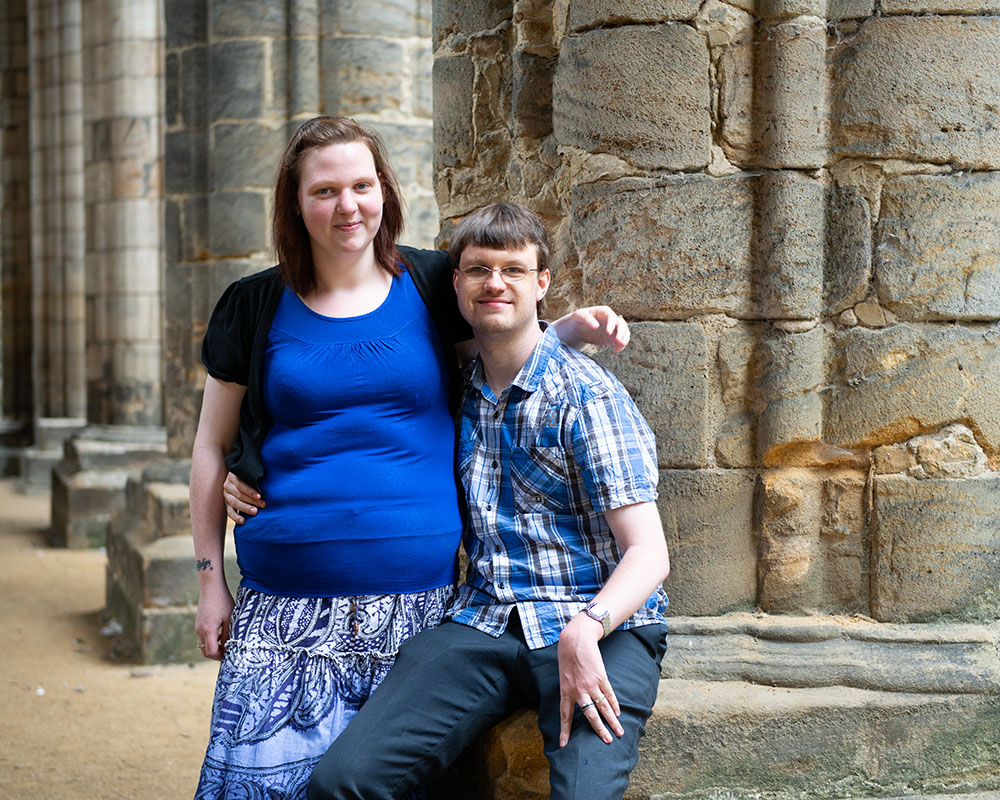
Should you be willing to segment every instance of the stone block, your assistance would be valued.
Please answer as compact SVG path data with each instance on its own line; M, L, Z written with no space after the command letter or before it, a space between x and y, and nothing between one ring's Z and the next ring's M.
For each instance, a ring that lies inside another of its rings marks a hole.
M164 6L165 46L169 49L188 47L192 45L206 42L208 37L207 15L208 5L202 0L172 0Z
M848 688L788 689L744 683L664 680L640 749L640 757L625 798L676 797L725 797L737 800L765 797L789 800L810 795L827 798L883 796L925 787L929 794L942 786L962 786L964 790L995 789L1000 785L995 767L1000 751L995 732L1000 724L1000 702L996 695L964 695L879 692Z
M322 85L327 109L345 114L371 113L401 110L405 105L404 86L400 78L406 71L409 54L401 43L389 39L373 37L338 37L321 42L321 71L324 78Z
M883 14L941 14L995 15L1000 13L1000 3L996 0L884 0L881 6Z
M432 0L432 15L433 25L432 34L435 47L439 46L446 37L453 36L464 38L480 32L488 31L506 22L510 21L513 15L513 0L465 0L461 2L453 2L449 0Z
M325 36L337 33L356 35L370 35L375 34L401 37L430 36L430 6L426 0L324 0L321 4Z
M754 354L754 370L760 407L758 414L757 439L757 454L766 465L773 466L781 463L784 452L807 443L820 441L822 432L822 400L818 391L824 383L824 330L816 327L801 333L791 333L775 328L765 332Z
M400 182L403 186L412 185L429 188L433 182L433 156L434 152L433 127L429 120L424 124L411 124L376 122L370 124L384 137L390 160Z
M757 304L757 315L777 319L811 319L818 316L822 307L824 258L823 241L826 190L822 183L799 172L782 170L762 173L756 180L754 196L755 212L752 246L754 263L753 294Z
M632 23L651 23L692 19L697 14L700 4L697 0L624 0L613 4L598 0L575 0L570 4L569 15L570 29L574 31L601 26L624 25Z
M151 481L147 478L144 483L148 498L147 519L152 529L159 537L187 536L190 532L189 493L187 484Z
M671 558L671 573L664 585L670 599L670 614L713 614L752 609L756 603L757 568L756 564L757 548L752 522L754 479L750 473L736 470L663 470L660 475L658 504Z
M65 463L59 463L52 469L51 521L49 541L53 546L72 548L101 547L105 545L107 530L113 516L125 507L125 486L130 475L137 475L139 470L70 471Z
M993 694L1000 679L1000 659L994 647L994 637L987 625L951 624L898 625L878 623L862 617L826 616L772 616L742 612L714 617L669 617L669 644L661 672L665 678L716 681L745 681L753 684L794 688L848 687L873 691L963 694Z
M280 128L275 130L255 122L240 124L220 124L213 127L213 146L211 160L211 185L214 191L237 190L249 187L269 188L273 183L277 166L286 143L285 132Z
M411 57L411 73L413 77L413 91L411 100L414 117L430 120L433 116L433 84L432 79L434 58L432 48L419 46L412 49Z
M744 37L723 52L719 65L721 141L726 157L735 164L787 168L816 168L827 161L826 58L826 29L822 18L809 17L770 25L762 37Z
M881 475L876 478L874 494L873 536L872 613L879 621L920 622L941 619L995 621L1000 615L1000 534L1000 475L990 472L980 477L962 480L934 478L919 480L900 475Z
M835 155L902 159L926 162L946 162L957 168L996 169L1000 164L1000 128L997 124L996 98L1000 93L1000 73L990 66L1000 61L1000 17L931 16L927 17L880 17L869 21L834 51L831 82L832 146Z
M721 393L721 414L716 426L714 448L716 463L723 468L748 467L756 465L756 416L763 407L760 388L752 377L752 366L756 349L763 334L760 325L736 324L723 330L717 344L715 355L717 370L717 386Z
M473 84L475 76L475 68L471 59L465 56L435 58L433 69L433 87L435 169L471 164L476 140L473 128Z
M656 436L658 462L661 468L694 468L707 466L708 444L707 416L708 394L708 348L704 330L698 324L648 322L631 324L632 338L629 347L619 355L603 349L595 357L615 373L633 398Z
M866 18L875 14L875 0L827 0L827 9L826 16L828 20L834 21Z
M287 12L288 4L286 0L253 0L253 2L240 2L210 3L211 11L211 34L214 39L280 37L287 35Z
M761 478L761 506L758 604L768 613L813 613L820 611L843 613L867 612L868 603L866 542L863 515L865 488L864 474L847 471L833 473L791 468L765 473Z
M631 26L595 31L563 39L553 89L553 127L559 144L574 146L593 153L613 153L640 167L688 170L704 168L710 163L711 127L708 48L704 38L687 25L660 25L652 26Z
M1000 174L988 173L951 176L903 176L887 181L883 188L875 254L875 274L881 302L903 320L1000 320Z
M969 327L956 326L942 327L899 324L878 331L855 327L834 338L832 354L827 358L829 391L824 393L824 440L832 443L874 446L901 441L927 430L935 430L959 419L976 431L979 443L991 458L1000 450L1000 419L996 412L996 398L1000 396L1000 325Z
M208 74L212 91L206 92L207 82L197 88L205 95L211 95L211 104L208 110L212 120L257 119L263 114L267 81L270 81L269 63L262 43L254 41L231 41L214 43L208 49Z
M221 257L240 256L267 249L269 220L267 214L267 193L244 191L240 192L214 192L208 199L209 231L212 254Z
M556 63L554 58L516 51L513 58L514 72L512 94L512 111L517 135L521 137L541 138L552 131L552 82Z
M606 303L631 319L677 319L695 314L722 313L743 317L752 316L752 256L750 243L753 233L754 179L744 176L716 179L700 175L646 179L629 178L574 187L570 197L574 240L582 264L585 299L587 303Z
M825 232L825 262L824 269L825 309L828 313L839 313L863 301L869 292L872 270L872 246L871 207L860 191L853 186L833 186L828 190Z

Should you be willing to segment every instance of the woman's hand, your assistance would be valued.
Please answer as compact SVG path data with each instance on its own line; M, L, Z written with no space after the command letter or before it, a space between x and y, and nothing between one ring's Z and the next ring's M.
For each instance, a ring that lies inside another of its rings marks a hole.
M204 584L201 589L196 617L196 632L203 655L207 658L218 661L222 660L225 645L229 638L231 617L234 606L234 598L223 580Z
M244 515L251 516L256 515L257 511L265 507L266 503L259 493L250 486L239 479L233 473L229 472L223 484L223 498L225 502L227 515L237 524L242 524L246 521Z
M627 347L630 337L628 323L609 306L593 306L578 309L553 322L562 343L577 348L584 344L612 347L616 353Z

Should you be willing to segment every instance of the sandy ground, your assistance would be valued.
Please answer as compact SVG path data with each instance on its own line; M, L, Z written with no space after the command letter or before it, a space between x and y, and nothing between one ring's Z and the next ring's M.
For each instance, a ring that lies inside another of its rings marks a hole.
M49 497L20 495L13 480L0 480L0 760L0 800L170 800L192 798L207 738L211 699L217 667L216 662L148 668L115 660L113 640L101 634L101 613L104 607L104 551L75 551L46 547L44 533L49 521Z

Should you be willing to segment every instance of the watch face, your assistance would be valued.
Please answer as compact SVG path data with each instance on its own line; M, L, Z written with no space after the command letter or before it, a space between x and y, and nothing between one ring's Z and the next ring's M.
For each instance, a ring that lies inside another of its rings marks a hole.
M609 615L609 611L601 604L597 602L593 602L586 607L588 614L596 619L600 619Z

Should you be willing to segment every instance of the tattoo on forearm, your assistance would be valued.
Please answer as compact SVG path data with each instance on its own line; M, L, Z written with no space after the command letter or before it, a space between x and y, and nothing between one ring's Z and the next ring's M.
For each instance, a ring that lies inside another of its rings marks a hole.
M210 559L204 558L206 559L201 559L196 562L196 570L200 572L206 570L213 571L213 567Z

